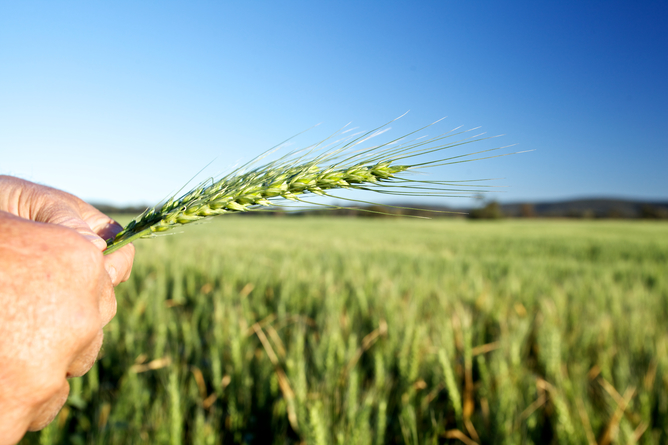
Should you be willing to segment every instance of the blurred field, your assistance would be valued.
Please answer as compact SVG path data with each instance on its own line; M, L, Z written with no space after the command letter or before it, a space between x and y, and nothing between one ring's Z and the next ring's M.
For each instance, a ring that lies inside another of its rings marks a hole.
M668 444L668 224L632 222L523 221L477 222L447 220L223 217L175 236L138 242L133 278L117 289L118 315L107 328L102 358L87 376L73 380L70 400L54 423L41 433L30 433L23 442L47 444L217 443L398 444L477 443Z

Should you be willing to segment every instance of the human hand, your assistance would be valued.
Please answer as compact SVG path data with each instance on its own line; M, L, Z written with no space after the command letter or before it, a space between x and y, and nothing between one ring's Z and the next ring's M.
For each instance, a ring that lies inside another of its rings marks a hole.
M115 316L116 304L113 287L129 277L135 248L129 245L110 255L103 256L101 252L106 246L105 240L122 229L110 219L79 199L66 193L13 178L0 176L0 429L0 430L0 444L17 442L27 430L38 430L50 423L65 402L70 389L66 378L84 375L94 363L102 343L102 328Z
M59 225L73 229L90 241L102 252L106 247L106 240L113 237L122 230L122 226L87 203L68 193L13 177L0 175L0 210L36 222ZM115 287L129 278L134 256L134 246L104 256L105 266Z

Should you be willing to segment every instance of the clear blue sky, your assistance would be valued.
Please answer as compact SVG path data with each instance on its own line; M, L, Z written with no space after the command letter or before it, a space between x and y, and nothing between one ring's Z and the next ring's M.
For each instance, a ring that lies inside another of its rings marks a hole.
M508 186L500 201L545 200L580 197L621 197L668 200L668 2L637 1L371 1L235 2L209 1L17 2L0 0L0 171L63 189L92 201L120 204L154 203L176 189L215 157L209 176L257 154L288 137L322 121L318 129L297 139L305 144L349 122L366 129L411 110L393 129L393 134L448 116L438 129L481 126L490 134L505 134L498 144L518 144L516 149L536 152L437 169L433 179L505 178L496 184Z

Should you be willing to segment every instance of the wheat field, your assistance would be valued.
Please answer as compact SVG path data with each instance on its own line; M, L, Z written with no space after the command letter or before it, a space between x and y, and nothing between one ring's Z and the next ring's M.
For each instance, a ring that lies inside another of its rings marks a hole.
M668 224L613 221L531 221L472 222L452 219L251 217L224 216L175 235L136 243L137 255L131 279L117 288L118 314L106 329L101 359L86 376L71 380L71 398L56 420L44 432L27 434L22 443L59 444L433 444L456 443L550 444L668 443Z

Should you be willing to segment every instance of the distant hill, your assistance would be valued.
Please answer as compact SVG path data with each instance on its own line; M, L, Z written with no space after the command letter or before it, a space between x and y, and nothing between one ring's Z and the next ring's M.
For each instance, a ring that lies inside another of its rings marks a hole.
M547 218L551 217L602 218L659 218L664 219L668 218L668 201L658 202L653 202L617 199L579 199L551 202L523 203L500 204L500 208L505 217L522 217L533 216Z
M142 213L149 206L116 206L98 203L89 203L101 212L108 215L111 214L125 214L138 215Z
M416 205L407 204L397 204L396 207L379 205L373 206L359 207L355 209L324 210L304 211L309 214L314 213L373 217L385 214L421 216L433 218L440 217L498 218L503 217L519 218L524 217L551 218L583 218L654 219L668 219L668 201L653 202L617 199L594 199L582 199L547 202L526 202L501 204L493 202L485 204L484 208L460 208L425 206L417 206L418 209L407 209Z
M444 217L472 217L485 218L506 217L517 218L526 217L549 218L607 218L630 219L668 219L668 201L642 201L619 199L603 199L593 198L547 202L528 202L500 204L496 203L487 203L485 207L479 209L471 208L454 208L442 206L417 206L410 204L355 206L350 208L329 210L315 209L289 213L280 211L259 213L251 212L244 215L251 216L278 216L289 215L293 216L320 215L362 217L381 217L395 215L407 215L433 218ZM120 207L101 204L92 204L105 214L129 214L138 215L147 208L142 206Z

